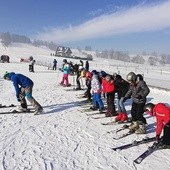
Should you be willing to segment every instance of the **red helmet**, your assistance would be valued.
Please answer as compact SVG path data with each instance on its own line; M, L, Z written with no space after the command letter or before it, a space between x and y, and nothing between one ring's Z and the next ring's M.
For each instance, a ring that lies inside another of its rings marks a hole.
M91 72L88 71L86 74L86 77L92 78L92 76Z

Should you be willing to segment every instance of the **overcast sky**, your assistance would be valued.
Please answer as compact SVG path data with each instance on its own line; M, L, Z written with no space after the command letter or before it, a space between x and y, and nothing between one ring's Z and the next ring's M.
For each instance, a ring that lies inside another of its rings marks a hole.
M5 32L9 31L11 33L25 35L32 39L36 39L55 42L59 44L69 46L73 48L76 47L80 47L91 46L93 50L115 49L116 50L128 50L130 53L146 51L147 52L156 51L160 53L170 53L169 43L170 45L170 0L47 0L31 0L27 1L23 0L0 0L0 31Z

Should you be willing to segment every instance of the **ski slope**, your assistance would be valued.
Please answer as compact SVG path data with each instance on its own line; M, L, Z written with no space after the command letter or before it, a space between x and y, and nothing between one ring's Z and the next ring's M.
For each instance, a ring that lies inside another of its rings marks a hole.
M132 141L142 139L147 136L151 137L155 136L155 118L145 115L149 126L148 127L146 135L139 135L133 134L124 138L119 140L113 139L114 136L122 135L123 131L116 135L113 131L120 127L123 125L116 125L104 126L100 124L106 122L113 120L113 118L109 118L93 119L92 116L87 116L85 113L78 111L82 109L78 104L82 100L76 96L83 93L83 91L68 91L73 87L62 87L58 85L62 77L62 72L50 70L45 66L35 65L35 73L30 73L28 70L28 63L19 63L19 57L23 55L25 51L25 48L20 48L9 50L12 57L11 59L11 63L0 63L0 87L1 91L0 104L7 105L13 104L18 105L20 104L16 101L15 92L12 83L2 79L3 73L6 71L13 71L17 73L21 73L31 78L34 82L33 96L44 107L44 114L35 116L31 113L27 114L0 114L0 170L7 170L86 170L141 170L156 169L170 170L170 154L169 150L158 150L145 159L141 164L134 164L133 161L135 159L150 146L152 145L152 142L130 148L126 150L118 151L113 151L111 148L132 142ZM160 102L169 103L170 92L154 88L150 88L151 92L148 96L148 102L152 102L155 103ZM38 60L53 60L53 57L49 58L47 50L35 49L33 50L31 47L27 47L27 56L34 55L43 57ZM126 102L126 107L129 117L131 104L130 100ZM0 108L0 112L10 110L13 108ZM70 76L69 81L73 84L74 77ZM156 78L161 80L161 75ZM99 60L95 62L99 65Z

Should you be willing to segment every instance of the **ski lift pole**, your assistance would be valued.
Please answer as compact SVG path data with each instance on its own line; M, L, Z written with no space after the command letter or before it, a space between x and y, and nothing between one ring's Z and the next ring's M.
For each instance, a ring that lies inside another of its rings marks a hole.
M57 70L57 79L56 80L58 85L59 83L58 84L59 72L61 71Z
M81 86L83 90L84 88L84 84L81 76Z
M75 86L75 76L73 74L73 86Z

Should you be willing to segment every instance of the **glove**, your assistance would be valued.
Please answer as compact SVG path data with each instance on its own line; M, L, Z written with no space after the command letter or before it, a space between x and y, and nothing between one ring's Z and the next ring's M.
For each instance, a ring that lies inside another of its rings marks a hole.
M123 99L123 103L126 102L127 98L125 96Z

